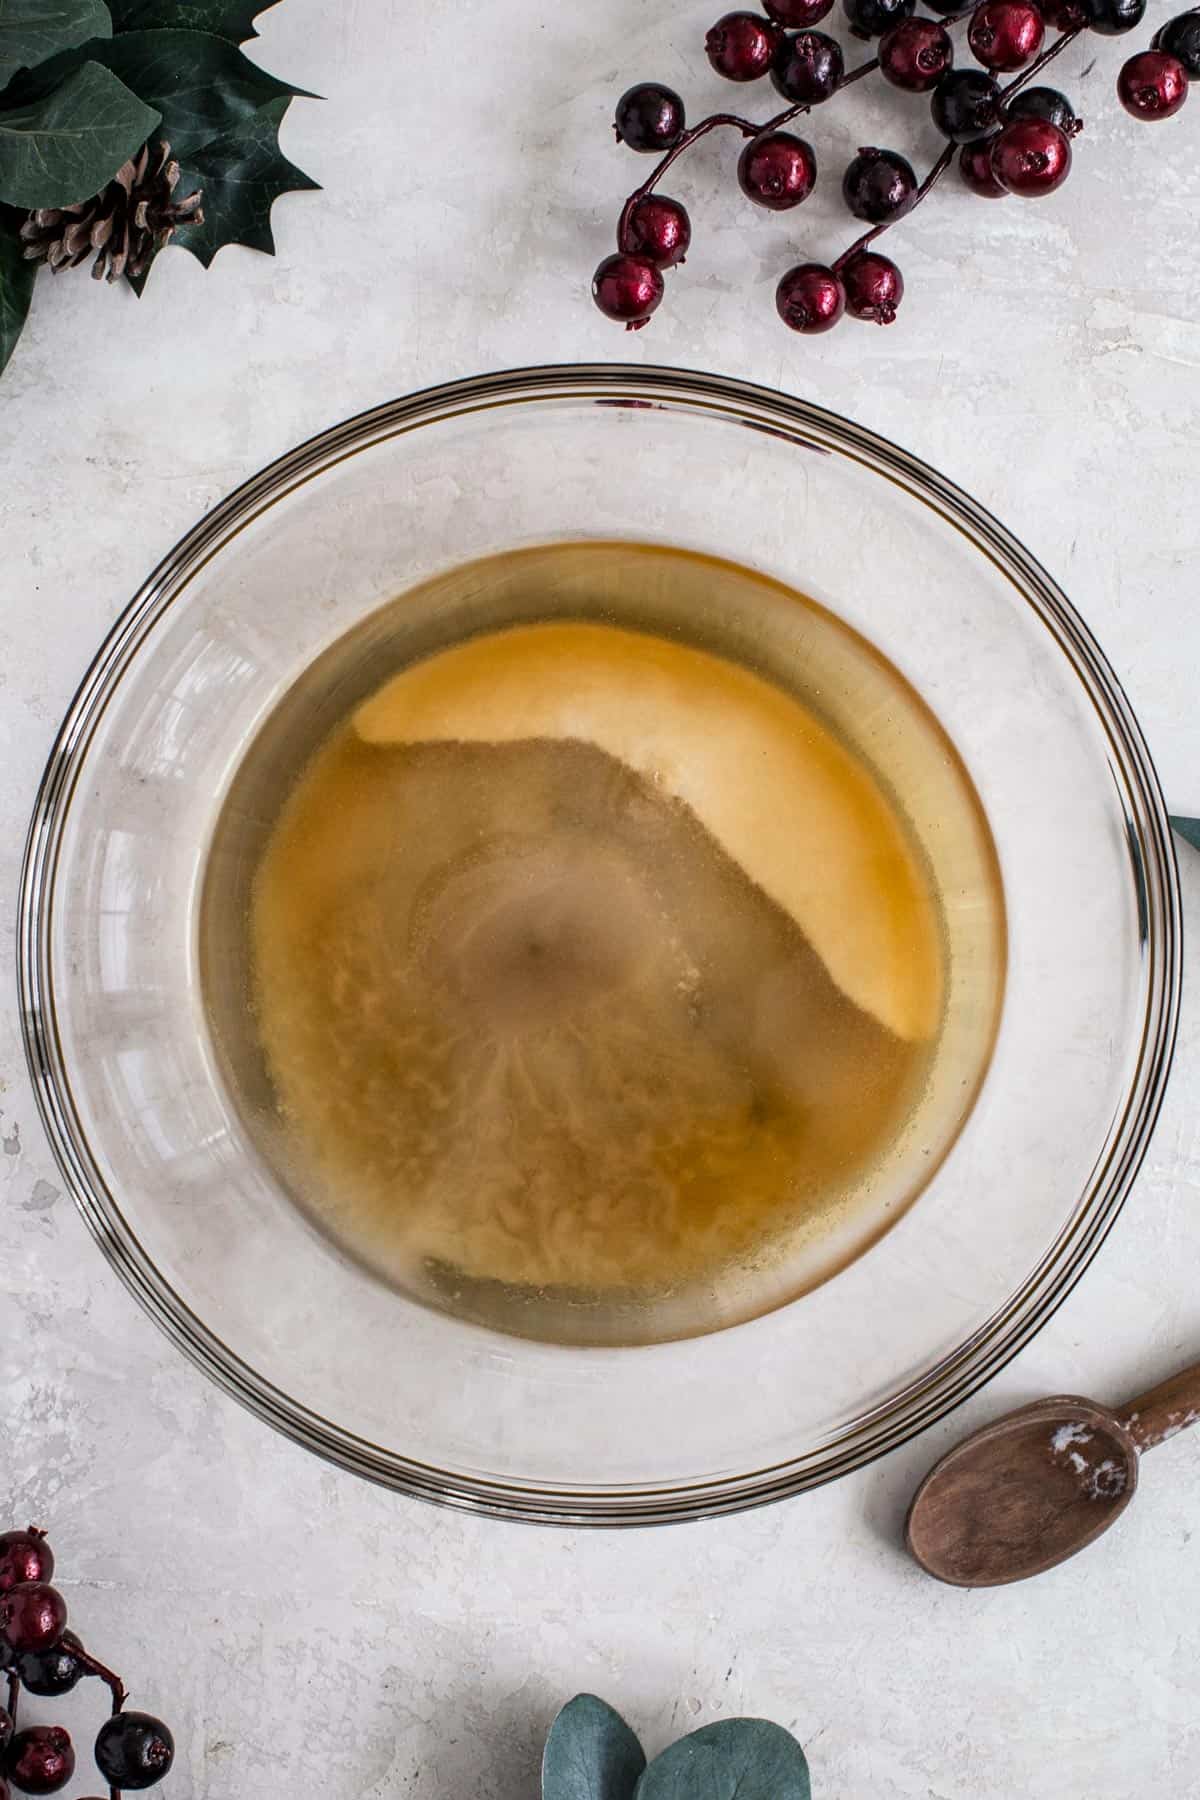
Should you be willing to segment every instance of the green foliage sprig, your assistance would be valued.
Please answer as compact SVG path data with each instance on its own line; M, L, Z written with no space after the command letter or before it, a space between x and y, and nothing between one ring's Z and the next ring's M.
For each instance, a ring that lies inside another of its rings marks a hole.
M649 1763L634 1733L616 1711L593 1695L581 1694L558 1713L546 1742L542 1773L542 1800L812 1800L808 1766L801 1745L782 1727L761 1719L732 1718L701 1728L675 1743Z
M203 192L203 222L182 223L172 239L208 266L222 244L239 243L273 254L270 210L279 194L318 186L281 153L277 132L291 100L307 91L271 76L250 60L239 47L255 35L254 18L275 0L50 0L0 0L0 371L7 363L30 311L37 269L19 235L22 223L33 211L81 205L98 195L150 138L166 140L180 166L180 193ZM141 292L144 274L131 283Z

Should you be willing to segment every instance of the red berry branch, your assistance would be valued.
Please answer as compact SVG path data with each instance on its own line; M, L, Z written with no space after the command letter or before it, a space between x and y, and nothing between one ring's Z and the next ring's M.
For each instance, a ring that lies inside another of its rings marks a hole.
M125 1710L127 1693L120 1677L92 1656L67 1626L67 1605L61 1593L50 1584L56 1562L43 1532L34 1527L0 1534L0 1667L7 1675L7 1706L0 1709L0 1800L11 1800L11 1787L35 1797L58 1793L72 1778L77 1762L69 1733L59 1725L17 1728L21 1690L40 1697L58 1697L72 1690L83 1677L96 1677L109 1686L112 1714L99 1731L95 1744L95 1762L109 1789L109 1800L120 1800L124 1791L149 1789L168 1773L174 1757L173 1737L164 1723L148 1714Z
M604 314L634 330L646 325L664 298L664 272L684 261L692 236L687 208L657 190L668 170L699 140L717 130L734 130L745 140L736 168L740 188L753 203L772 211L790 210L809 198L819 171L812 145L785 127L875 71L897 90L928 95L933 121L948 143L922 181L898 152L862 148L843 173L842 192L849 211L869 228L831 263L803 261L785 273L777 287L777 310L789 328L809 335L829 330L844 314L884 324L894 321L905 287L898 265L870 247L880 235L926 200L957 157L961 181L980 198L1041 197L1061 187L1072 167L1071 141L1083 127L1069 99L1057 90L1028 83L1086 29L1103 36L1122 36L1142 23L1147 0L984 0L962 12L954 0L926 0L939 19L913 16L915 0L842 0L852 36L879 40L877 55L847 71L841 44L815 27L831 12L835 0L763 0L766 13L730 12L708 31L705 50L716 73L739 84L767 77L789 105L762 123L722 110L688 128L681 96L661 83L640 83L623 94L616 107L615 135L632 150L660 157L651 175L626 199L618 220L616 253L603 260L593 277L593 297ZM1131 115L1145 120L1168 119L1185 103L1189 82L1200 79L1200 8L1176 17L1155 35L1150 49L1127 60L1118 79L1118 96ZM964 20L976 68L957 68L950 28ZM1046 46L1047 26L1060 34ZM1015 77L1002 87L999 74Z

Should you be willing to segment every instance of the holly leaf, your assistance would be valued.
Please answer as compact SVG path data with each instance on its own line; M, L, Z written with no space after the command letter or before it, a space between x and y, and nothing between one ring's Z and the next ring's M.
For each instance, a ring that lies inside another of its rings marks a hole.
M111 37L113 28L111 15L103 0L0 0L0 90L5 87L18 70L35 66L61 51L83 44L90 39Z
M203 224L181 227L172 242L190 251L207 268L224 244L237 243L273 255L275 248L270 218L273 201L286 192L318 189L320 185L289 161L279 148L278 130L291 99L283 96L262 107L247 130L219 139L180 160L181 176L176 192L181 198L199 188L203 191Z
M110 70L89 59L44 98L0 112L0 200L24 209L63 206L81 202L98 192L159 124L160 115Z
M0 373L5 368L25 323L31 302L37 265L23 258L23 247L17 233L17 219L0 219Z
M639 1777L647 1763L635 1734L615 1710L593 1695L580 1694L562 1708L553 1723L545 1747L542 1772L542 1800L632 1800Z
M636 1800L812 1800L807 1761L799 1744L786 1730L768 1721L755 1719L730 1719L707 1726L677 1742L653 1761L641 1777L636 1790Z
M1172 816L1170 822L1176 832L1194 848L1200 850L1200 820L1178 816Z
M279 0L109 0L116 32L178 27L212 33L236 45L258 35L254 27L255 18Z

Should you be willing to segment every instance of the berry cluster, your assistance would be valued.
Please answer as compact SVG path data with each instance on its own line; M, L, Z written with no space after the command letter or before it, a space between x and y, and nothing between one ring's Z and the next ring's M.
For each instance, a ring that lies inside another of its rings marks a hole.
M788 106L761 125L733 113L716 112L689 129L681 96L665 85L649 82L633 86L619 99L615 119L616 138L633 150L660 158L651 176L626 200L617 225L617 252L603 260L593 277L593 296L602 313L634 330L646 325L664 297L664 272L685 260L692 227L684 205L656 191L667 171L691 145L715 129L736 129L745 141L736 169L740 189L756 205L772 211L791 210L808 198L818 178L813 146L786 126L875 70L894 89L928 96L933 121L948 144L921 182L904 156L876 147L862 148L844 172L841 189L849 211L870 227L833 262L803 261L782 275L776 296L779 315L790 328L809 335L828 330L845 315L884 324L892 322L905 291L896 263L869 247L881 233L920 204L956 159L964 185L981 198L1040 197L1056 191L1071 172L1072 140L1083 127L1069 99L1051 87L1029 87L1030 79L1085 30L1116 37L1140 25L1147 0L984 0L960 13L957 0L925 0L937 17L914 16L915 0L841 0L851 36L878 40L875 56L847 71L842 45L820 28L835 0L763 0L764 14L738 10L724 15L706 35L706 56L717 73L736 84L767 77ZM1177 17L1154 37L1151 49L1127 61L1117 86L1123 105L1138 118L1167 119L1183 105L1189 81L1200 78L1200 10ZM975 67L957 68L951 28L964 19ZM1047 27L1059 34L1046 46Z
M95 1744L95 1762L114 1800L124 1791L150 1788L169 1772L174 1756L173 1738L165 1724L148 1714L125 1710L126 1693L120 1678L90 1655L67 1626L67 1606L60 1592L51 1585L55 1559L43 1533L32 1527L0 1534L0 1669L8 1678L7 1706L0 1706L0 1800L10 1800L13 1787L26 1795L44 1796L59 1792L72 1778L77 1760L69 1733L59 1725L16 1728L20 1691L43 1697L64 1696L86 1675L106 1682L112 1695L112 1714L100 1729Z

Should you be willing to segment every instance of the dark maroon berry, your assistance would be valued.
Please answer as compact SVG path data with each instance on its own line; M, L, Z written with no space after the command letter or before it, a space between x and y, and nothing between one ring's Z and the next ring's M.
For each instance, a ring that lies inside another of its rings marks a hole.
M1150 50L1134 56L1125 63L1118 78L1117 91L1124 109L1139 120L1152 121L1167 119L1179 111L1188 98L1188 76L1184 64L1175 56L1161 50Z
M764 9L773 21L785 28L798 30L809 29L820 23L832 11L834 0L763 0Z
M1177 17L1161 28L1152 41L1152 48L1174 56L1183 64L1189 80L1200 80L1200 12L1190 12Z
M855 217L872 224L887 222L900 217L911 207L919 183L910 162L896 152L869 147L860 149L845 171L842 187L844 202Z
M660 303L664 292L663 277L658 268L644 258L617 253L605 259L598 267L593 278L592 291L595 304L609 318L625 324L628 329L637 329L645 325Z
M54 1726L36 1726L17 1732L8 1750L7 1772L14 1785L27 1794L41 1796L56 1793L70 1781L75 1769L75 1756L69 1735L63 1728Z
M977 196L988 198L1003 198L1008 196L1008 191L997 180L991 165L991 150L994 138L982 138L962 146L959 158L959 171L964 184Z
M655 192L635 202L621 228L619 235L619 247L622 254L646 260L660 269L676 266L685 260L691 237L690 217L682 204Z
M1076 136L1083 126L1068 98L1059 91L1049 87L1034 87L1019 91L1005 105L1005 118L1027 117L1044 119L1056 125L1069 137Z
M987 68L1012 73L1026 66L1040 52L1045 34L1044 22L1038 7L1027 0L983 0L973 15L968 30L968 43L977 60Z
M166 1725L151 1715L138 1712L125 1712L112 1717L100 1728L95 1747L96 1764L111 1786L139 1791L154 1785L169 1772L174 1756L174 1740Z
M993 141L990 156L993 173L1006 190L1024 197L1040 197L1056 190L1066 179L1070 171L1072 157L1069 139L1058 127L1045 120L1018 118L1007 123Z
M893 85L905 91L922 92L930 90L953 67L954 57L953 43L947 31L935 19L911 18L900 23L884 35L879 46L879 65L882 76Z
M1087 24L1084 4L1084 0L1038 0L1044 21L1049 28L1060 33L1079 30Z
M727 13L707 32L706 51L710 63L717 73L734 82L753 81L768 73L782 35L780 27L772 21L754 13L744 11Z
M841 281L831 268L815 263L806 263L795 266L782 277L778 285L776 296L777 309L782 320L789 328L801 334L814 335L825 332L838 323L845 309L845 291Z
M73 1689L86 1671L76 1653L81 1647L79 1640L71 1631L64 1631L58 1644L47 1651L25 1653L16 1658L15 1669L23 1686L30 1693L40 1697L56 1697Z
M853 35L863 38L869 38L881 36L902 20L910 16L914 12L915 0L843 0L843 8Z
M889 258L869 250L855 252L842 266L840 271L846 295L846 309L853 317L882 324L893 323L904 292L903 278L899 269Z
M54 1569L54 1556L43 1534L34 1527L24 1530L14 1530L0 1534L0 1595L19 1584L51 1581Z
M1090 28L1105 36L1115 36L1122 35L1138 27L1141 23L1146 10L1146 0L1081 0L1086 22Z
M771 210L786 210L803 202L811 192L816 180L816 160L811 146L803 140L784 131L766 131L749 141L742 152L738 164L738 180L743 192L755 203Z
M642 83L628 89L617 103L614 127L618 141L641 153L662 154L676 144L685 130L685 112L683 100L670 88L658 83Z
M771 79L778 92L790 102L814 105L829 99L838 88L844 72L844 54L835 39L817 30L806 30L793 35L785 35L777 51L771 70Z
M15 1587L0 1599L0 1633L13 1651L20 1653L47 1650L59 1641L67 1622L67 1606L60 1593L45 1582L33 1582Z
M1000 90L994 79L981 70L950 71L942 80L932 94L931 109L935 124L945 136L958 143L970 142L989 133L999 121Z

